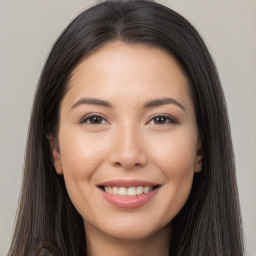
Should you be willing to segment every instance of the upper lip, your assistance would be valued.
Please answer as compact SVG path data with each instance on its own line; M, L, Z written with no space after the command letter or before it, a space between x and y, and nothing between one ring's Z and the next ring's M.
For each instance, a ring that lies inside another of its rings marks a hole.
M130 187L147 186L152 187L160 185L160 184L154 182L142 180L130 180L122 179L118 179L116 180L111 180L98 184L98 186L102 186L106 187L110 186L123 187Z

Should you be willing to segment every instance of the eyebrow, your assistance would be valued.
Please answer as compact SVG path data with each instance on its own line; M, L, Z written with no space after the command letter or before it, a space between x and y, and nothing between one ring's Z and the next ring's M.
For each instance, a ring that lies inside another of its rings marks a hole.
M71 110L80 105L86 104L91 105L98 105L106 107L112 108L112 106L109 102L102 100L94 98L81 98L81 99L77 101L73 106L72 104Z
M183 105L174 99L172 98L160 98L162 99L151 100L147 101L144 105L144 108L149 108L156 107L169 104L173 104L177 106L184 111L186 111ZM77 107L77 106L86 104L89 105L97 105L106 107L110 108L114 107L109 102L95 98L80 98L73 106L72 104L71 110Z
M180 103L174 99L172 98L160 98L162 99L151 100L145 103L144 108L147 108L156 107L168 104L173 104L177 106L181 109L186 112L185 107Z

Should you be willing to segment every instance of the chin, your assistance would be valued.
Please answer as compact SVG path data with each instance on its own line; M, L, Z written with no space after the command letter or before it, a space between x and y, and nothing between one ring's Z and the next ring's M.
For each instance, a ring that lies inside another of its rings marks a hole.
M137 224L132 226L129 222L128 225L120 226L120 225L116 228L112 227L108 229L106 229L104 233L116 239L126 240L131 241L136 241L143 240L155 235L164 230L169 229L170 225L170 224L165 225L167 226L161 227L156 227L148 225L141 225Z
M123 240L127 240L132 241L141 240L145 239L151 235L152 235L151 232L145 232L145 230L137 230L135 231L128 231L130 232L125 231L115 232L111 235L114 237Z

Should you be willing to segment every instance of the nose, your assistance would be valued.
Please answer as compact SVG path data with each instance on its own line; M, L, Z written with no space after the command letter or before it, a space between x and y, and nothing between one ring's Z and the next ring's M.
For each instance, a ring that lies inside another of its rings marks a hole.
M112 166L119 167L127 170L131 170L135 169L140 168L146 165L148 160L147 155L145 148L145 144L142 137L143 137L139 131L134 128L130 127L125 127L115 132L114 138L113 138L111 147L109 155L110 162Z

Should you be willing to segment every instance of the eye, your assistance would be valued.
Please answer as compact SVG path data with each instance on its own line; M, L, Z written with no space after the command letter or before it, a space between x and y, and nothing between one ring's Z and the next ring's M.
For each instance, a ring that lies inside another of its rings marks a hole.
M91 116L86 116L83 118L82 119L80 122L81 123L85 123L91 125L98 125L105 124L106 122L106 120L102 117L98 115L89 115Z
M163 125L174 124L178 124L178 120L172 116L168 115L156 115L158 116L154 116L149 122L149 123L157 125Z

